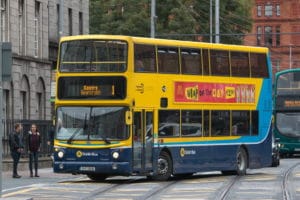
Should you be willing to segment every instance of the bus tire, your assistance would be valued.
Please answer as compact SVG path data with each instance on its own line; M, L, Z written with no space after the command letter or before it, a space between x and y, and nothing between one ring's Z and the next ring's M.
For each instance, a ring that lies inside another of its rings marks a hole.
M247 167L248 165L248 161L247 163L248 158L246 157L248 157L246 152L244 148L240 148L237 154L236 159L236 168L237 166L236 173L237 175L242 176L246 174Z
M152 177L153 180L160 181L165 181L169 179L172 173L173 166L172 165L172 161L169 154L167 152L163 151L162 151L159 156L157 163L157 174Z
M87 175L91 180L96 181L101 181L105 180L108 176L103 174L87 174Z
M175 174L174 176L177 178L182 179L190 177L194 174L192 173L187 173L183 174Z
M236 175L236 171L221 171L222 174L226 176L231 175Z

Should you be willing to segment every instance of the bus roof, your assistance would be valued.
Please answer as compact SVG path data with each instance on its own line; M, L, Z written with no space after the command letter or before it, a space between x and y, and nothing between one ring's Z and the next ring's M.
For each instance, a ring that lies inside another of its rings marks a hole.
M258 52L256 53L267 53L269 52L268 48L264 47L247 46L241 45L219 44L202 42L188 41L179 40L163 39L156 38L136 37L120 35L106 35L98 34L100 35L93 34L88 35L65 36L61 38L60 42L75 40L79 40L100 39L106 39L123 40L130 41L136 43L142 44L157 45L178 46L179 47L200 48L216 49L223 50L227 50L229 49L233 51Z

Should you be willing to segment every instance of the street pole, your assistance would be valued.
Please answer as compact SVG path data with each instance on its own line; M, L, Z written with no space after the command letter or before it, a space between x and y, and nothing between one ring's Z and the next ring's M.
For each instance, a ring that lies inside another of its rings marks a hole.
M289 47L289 67L291 70L292 66L292 44L290 44Z
M212 0L210 0L210 43L212 43L212 38L213 40L212 33Z
M219 26L219 0L215 0L215 43L220 43L220 39Z
M150 26L151 31L150 34L151 38L155 38L155 28L156 12L155 10L156 6L156 0L151 0L151 25L150 23L151 27Z
M0 139L1 137L0 144L0 199L2 196L2 178L3 160L3 156L2 158L3 150L3 129L4 131L3 122L3 92L2 75L2 26L3 28L2 19L2 8L0 4L0 48L1 46L0 51Z

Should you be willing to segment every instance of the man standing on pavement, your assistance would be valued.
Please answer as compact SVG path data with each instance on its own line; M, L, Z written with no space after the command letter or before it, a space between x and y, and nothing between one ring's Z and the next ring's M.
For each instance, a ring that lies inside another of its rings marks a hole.
M15 129L9 136L9 142L11 154L13 161L13 173L12 177L15 178L20 178L21 176L17 174L17 169L21 154L22 153L24 148L21 135L22 127L22 126L20 123L16 123L14 127Z

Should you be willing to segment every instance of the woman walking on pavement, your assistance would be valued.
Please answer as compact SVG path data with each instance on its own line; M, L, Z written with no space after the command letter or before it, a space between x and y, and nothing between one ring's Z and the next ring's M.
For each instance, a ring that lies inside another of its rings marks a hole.
M36 124L32 124L31 126L31 130L28 133L28 143L29 157L29 161L30 177L33 177L33 170L32 165L34 161L35 177L39 177L38 172L38 152L40 151L41 141L41 137L39 132L38 132Z

